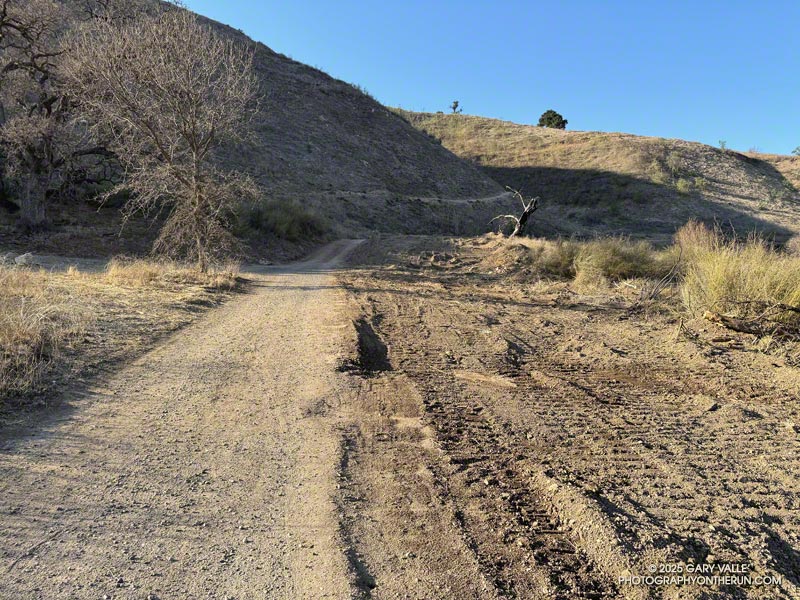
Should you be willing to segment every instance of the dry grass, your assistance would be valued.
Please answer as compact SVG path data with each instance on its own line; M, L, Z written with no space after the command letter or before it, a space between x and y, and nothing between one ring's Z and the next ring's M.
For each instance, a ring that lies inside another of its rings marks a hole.
M507 241L501 246L495 262L502 261L504 256L512 257L517 268L539 277L553 277L572 280L576 289L600 289L617 282L636 279L658 281L673 275L684 306L691 315L698 316L708 312L764 324L768 332L770 323L800 331L800 258L796 242L792 240L782 252L756 234L742 240L729 239L719 231L691 221L676 233L674 244L666 249L657 249L646 242L617 237L601 238L589 241L528 239ZM527 252L523 259L519 257L519 248L525 248Z
M637 278L656 279L666 276L675 264L676 258L672 250L660 251L654 249L652 245L644 241L634 241L619 237L599 239L583 243L575 260L576 284L597 285Z
M556 130L467 115L433 114L398 111L403 117L457 155L475 162L500 183L542 198L541 207L532 228L539 236L588 236L625 234L636 238L654 240L666 244L679 226L693 218L726 222L741 231L759 230L772 232L782 240L799 231L800 197L791 182L800 180L800 157L753 157L692 142L613 133Z
M29 391L37 383L49 364L56 358L63 345L81 333L90 317L71 294L54 288L50 279L46 273L0 267L0 398L12 393L23 393Z
M540 276L573 279L578 287L601 287L607 284L635 278L660 278L666 276L675 264L678 256L674 249L656 250L649 242L631 240L623 237L610 237L587 241L566 240L520 239L509 242L512 246L521 246L527 249L530 254L527 261L528 269Z
M194 268L177 263L166 261L155 261L136 259L115 258L110 261L101 279L103 282L130 287L174 285L174 284L199 285L215 290L230 290L236 288L239 272L239 266L235 263L231 263L215 268L203 273Z
M780 324L796 329L800 328L800 256L785 252L780 252L762 238L753 235L743 242L727 239L718 231L694 223L688 225L678 232L675 240L684 250L686 261L680 294L686 307L692 314L701 314L706 311L725 315L733 318Z
M161 331L169 331L190 318L184 307L195 307L199 299L207 299L233 289L239 284L238 267L233 265L203 274L193 269L176 264L139 260L113 259L102 272L88 272L72 267L62 272L0 267L0 406L9 398L22 398L41 387L43 375L59 364L65 349L79 345L86 334L109 338L102 341L106 351L113 353L115 347L131 347L135 340L142 340Z

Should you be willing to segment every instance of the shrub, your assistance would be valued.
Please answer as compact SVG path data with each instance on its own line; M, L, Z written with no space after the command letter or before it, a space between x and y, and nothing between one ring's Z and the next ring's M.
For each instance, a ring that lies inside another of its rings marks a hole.
M580 250L580 243L568 240L557 240L547 244L543 249L538 259L538 263L543 272L548 275L565 278L571 278L575 276L575 262Z
M632 241L625 238L617 237L613 238L605 238L583 243L575 260L576 283L615 281L642 277L647 278L664 276L670 269L669 261L665 255L654 250L647 241Z
M704 177L698 176L694 178L694 186L701 192L705 192L708 187L708 181Z
M324 237L330 230L329 224L323 218L295 202L289 201L271 201L254 205L245 211L243 218L244 225L253 231L272 234L280 238L292 241L298 241L306 239L318 239Z
M676 183L676 190L681 194L685 195L691 193L692 185L690 181L684 178L680 178Z
M698 221L691 221L686 224L675 234L674 239L675 244L681 248L683 258L684 262L692 262L698 254L704 254L710 252L713 248L717 240L717 232L713 231Z
M682 160L680 155L676 152L672 152L667 156L666 163L668 168L673 176L673 177L677 177L681 170L682 166Z
M614 237L583 242L572 240L562 240L550 241L534 239L520 240L516 243L526 246L531 252L530 268L542 275L566 279L575 279L579 285L608 283L630 278L647 277L660 278L667 274L675 264L676 254L673 250L657 251L646 241L633 241L620 237Z
M664 169L660 161L655 159L647 166L647 172L650 177L652 182L656 184L663 185L667 183L668 179L668 174Z

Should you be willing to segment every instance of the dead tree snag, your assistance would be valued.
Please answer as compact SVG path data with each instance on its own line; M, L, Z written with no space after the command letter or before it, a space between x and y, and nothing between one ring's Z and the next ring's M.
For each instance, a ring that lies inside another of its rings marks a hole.
M514 222L515 226L509 237L519 236L523 235L530 216L536 211L538 207L539 197L529 198L527 201L519 190L508 187L506 189L513 193L514 196L520 200L523 208L522 214L518 217L514 215L499 215L492 219L490 223L500 219L506 219Z

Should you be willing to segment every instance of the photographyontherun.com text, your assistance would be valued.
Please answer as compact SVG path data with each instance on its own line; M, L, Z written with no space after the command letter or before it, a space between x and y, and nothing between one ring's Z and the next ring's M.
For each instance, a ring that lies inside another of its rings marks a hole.
M701 586L705 587L730 586L743 587L781 585L782 581L780 576L756 574L752 570L752 565L744 563L698 564L686 563L665 563L648 565L646 575L632 575L620 576L618 580L619 585L638 586Z

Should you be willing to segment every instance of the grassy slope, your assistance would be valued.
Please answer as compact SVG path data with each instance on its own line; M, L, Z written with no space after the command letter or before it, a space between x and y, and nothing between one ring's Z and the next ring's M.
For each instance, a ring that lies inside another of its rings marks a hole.
M473 161L499 182L543 198L539 215L540 233L584 234L619 233L664 240L691 217L719 222L740 232L755 229L767 231L781 241L800 229L800 197L793 185L800 182L800 159L793 157L747 155L690 142L624 134L553 130L474 116L396 111L412 124L437 139L455 154Z

